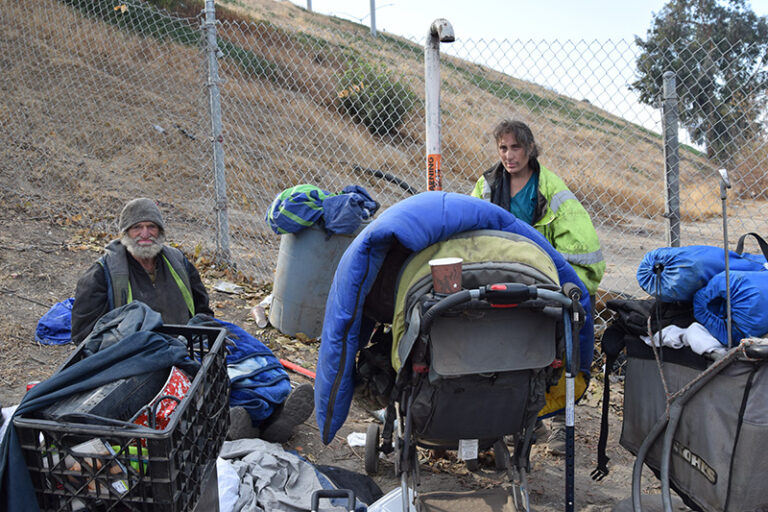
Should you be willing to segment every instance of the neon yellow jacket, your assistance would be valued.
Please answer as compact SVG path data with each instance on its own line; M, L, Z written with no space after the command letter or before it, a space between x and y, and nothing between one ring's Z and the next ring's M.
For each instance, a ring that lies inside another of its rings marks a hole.
M533 170L539 174L538 187L538 200L533 225L572 266L593 297L596 293L606 267L597 233L586 210L576 197L568 188L560 177L533 160L531 164ZM509 174L500 163L484 172L477 182L471 195L494 203L508 210L510 206L510 195Z

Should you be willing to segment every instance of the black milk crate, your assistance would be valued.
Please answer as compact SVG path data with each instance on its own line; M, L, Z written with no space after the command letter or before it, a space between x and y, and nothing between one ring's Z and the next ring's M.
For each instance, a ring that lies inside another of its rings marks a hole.
M133 431L129 427L86 424L17 417L14 423L41 511L107 510L169 512L193 510L203 491L206 477L215 462L229 426L229 379L227 374L225 349L226 329L222 328L165 325L157 330L186 341L190 356L201 362L201 368L193 379L185 397L178 405L165 429ZM100 441L105 454L95 457L73 449L82 443ZM62 366L62 369L84 358L82 344ZM68 468L74 463L79 465L79 472Z

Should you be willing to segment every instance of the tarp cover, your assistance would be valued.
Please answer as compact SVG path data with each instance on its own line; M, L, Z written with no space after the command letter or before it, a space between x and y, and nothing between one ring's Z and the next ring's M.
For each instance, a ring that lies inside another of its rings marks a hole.
M74 298L69 298L55 304L42 316L38 322L35 333L35 340L39 343L47 345L54 345L65 344L71 342L71 314L74 301Z
M426 192L401 201L386 210L357 236L346 250L337 268L327 302L318 360L315 390L316 417L324 444L330 442L347 417L354 389L355 360L357 352L368 341L360 339L363 305L392 244L396 241L412 253L462 232L481 229L492 229L521 234L541 246L555 263L561 284L568 282L576 283L582 291L581 304L589 314L579 334L581 370L589 372L594 344L594 330L589 296L587 290L573 269L539 232L504 209L485 201L458 193Z
M688 302L692 301L695 293L706 285L713 276L725 270L725 254L723 249L713 246L696 245L681 247L666 247L655 249L646 253L637 270L637 280L643 290L665 302L683 301ZM731 271L757 271L763 269L766 262L765 256L745 253L741 255L733 251L729 251L729 267ZM658 264L660 269L658 276L654 269Z
M761 337L768 332L768 286L768 272L729 271L732 318L732 341L734 346L746 337ZM726 313L727 301L725 271L713 276L706 285L695 294L693 301L694 315L697 321L706 327L708 331L724 345L728 346L727 335L727 317Z

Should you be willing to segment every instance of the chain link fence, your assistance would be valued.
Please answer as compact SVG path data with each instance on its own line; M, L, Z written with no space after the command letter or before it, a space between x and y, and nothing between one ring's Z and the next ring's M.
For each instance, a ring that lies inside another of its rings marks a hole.
M280 240L263 219L273 197L290 186L307 182L334 193L353 183L364 187L385 208L425 188L424 43L380 33L374 39L366 26L309 12L285 2L254 1L250 14L217 7L217 48L207 46L205 15L199 11L172 15L138 0L0 0L5 28L0 34L0 114L5 140L0 161L0 192L7 210L34 211L92 231L115 234L118 211L128 198L144 194L157 200L167 218L169 238L193 255L214 254L220 249L219 217L226 214L231 262L256 281L271 282ZM540 162L561 176L588 210L599 233L608 267L602 286L605 297L641 294L634 275L646 251L669 244L662 110L641 105L631 85L637 81L638 46L632 41L504 41L466 40L458 33L456 42L441 45L442 184L445 191L469 193L480 173L498 161L490 131L502 118L517 118L531 125L542 151ZM723 244L718 168L728 166L734 186L727 199L729 231L734 237L748 231L764 232L767 145L751 91L734 91L745 101L731 101L725 114L723 97L711 96L710 122L741 126L737 133L725 129L707 139L705 145L679 145L681 244ZM215 86L220 94L222 131L212 129L210 91ZM225 190L216 190L215 144L221 144ZM206 52L216 51L219 81L212 83ZM676 93L684 100L687 90L691 82L680 82ZM675 63L655 62L653 66L663 71ZM712 154L714 147L727 147L727 153Z

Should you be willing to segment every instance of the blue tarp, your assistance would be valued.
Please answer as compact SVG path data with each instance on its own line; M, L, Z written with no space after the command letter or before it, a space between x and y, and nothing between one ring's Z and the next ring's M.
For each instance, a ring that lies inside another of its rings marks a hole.
M70 298L57 303L53 306L42 316L38 322L35 333L35 340L39 343L47 345L54 345L65 344L71 342L71 315L74 298Z
M215 318L216 323L228 329L228 337L235 343L226 359L231 384L230 399L230 407L242 406L246 409L255 425L269 417L278 405L284 403L291 391L291 387L289 375L273 352L259 340L237 325Z
M637 270L637 280L643 290L665 302L683 301L688 302L692 301L695 293L706 285L712 277L725 270L725 255L722 247L696 245L695 246L659 248L646 253ZM758 271L764 268L766 261L762 255L740 254L729 250L729 270L734 271ZM661 273L656 274L657 265Z
M768 332L768 272L729 271L732 318L732 340L734 347L745 337L761 337ZM727 309L726 276L725 272L721 272L710 279L706 285L695 294L693 301L694 318L724 345L728 346L726 307Z
M493 204L467 195L441 192L426 192L401 201L386 210L354 239L341 258L329 293L319 351L315 392L316 417L324 444L330 442L347 417L354 389L355 362L358 351L367 340L360 340L363 304L392 245L396 241L413 253L461 232L482 229L493 229L516 233L529 238L549 254L555 264L562 284L569 282L578 284L582 292L581 304L588 313L586 321L579 334L581 371L589 373L594 345L594 332L589 293L573 269L539 232L504 209Z

